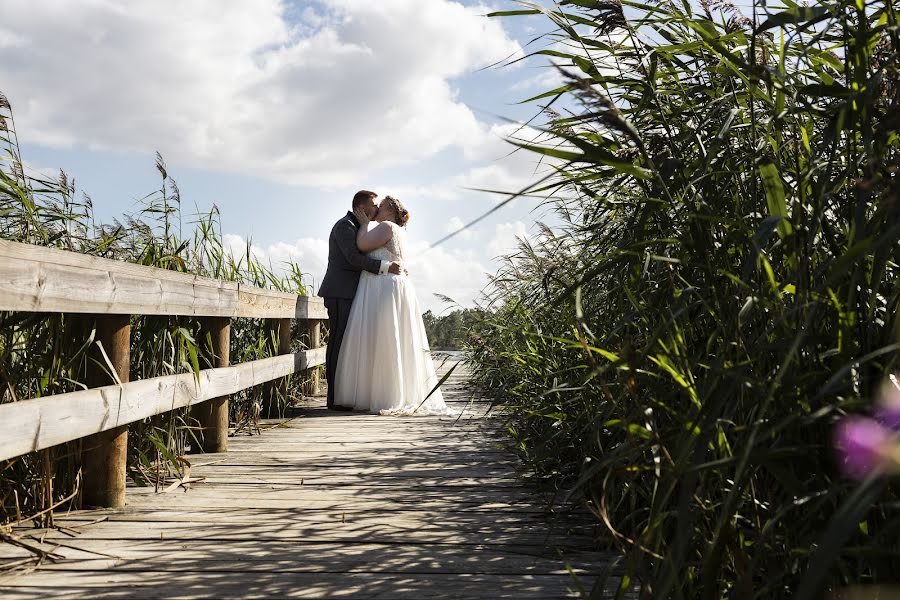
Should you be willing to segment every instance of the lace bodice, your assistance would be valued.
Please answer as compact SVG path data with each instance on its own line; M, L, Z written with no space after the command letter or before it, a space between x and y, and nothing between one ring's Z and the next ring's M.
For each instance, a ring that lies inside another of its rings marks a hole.
M392 238L384 245L368 253L368 256L375 259L396 262L403 264L405 260L406 248L406 232L404 228L390 221L385 221L391 228L393 232Z

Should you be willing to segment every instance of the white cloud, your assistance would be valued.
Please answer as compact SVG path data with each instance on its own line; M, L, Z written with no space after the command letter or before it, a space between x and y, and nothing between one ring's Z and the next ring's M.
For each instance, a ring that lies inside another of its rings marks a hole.
M565 79L557 68L550 66L544 66L539 74L522 80L512 85L509 90L516 92L532 92L543 93L560 87L565 83Z
M461 187L477 190L488 190L492 192L501 192L494 198L499 201L505 199L505 195L519 192L536 182L540 178L533 170L533 166L522 169L516 169L504 164L492 164L484 166L474 167L465 173L456 177L456 183Z
M460 218L455 216L449 219L445 228L445 232L449 234L458 232L457 237L463 241L471 241L476 237L476 233L471 228L469 229L462 230L465 225L464 221Z
M481 294L488 282L487 267L492 265L478 256L474 251L450 250L440 246L431 249L426 242L410 242L409 248L411 257L407 265L412 280L415 284L422 309L440 312L449 307L434 295L439 294L452 298L458 305L471 307Z
M304 281L309 287L317 288L320 283L327 264L328 246L327 240L316 238L301 238L292 243L280 242L265 245L251 244L251 253L255 259L270 267L276 274L283 274L290 263L296 263L307 276ZM223 248L237 260L247 253L247 240L238 234L224 234L223 239Z
M546 143L547 137L544 133L533 128L515 123L506 123L492 126L482 137L465 148L466 157L472 161L488 162L474 166L465 172L454 177L453 182L456 187L512 193L520 192L538 181L551 171L549 165L553 162L538 154L511 144L510 140L523 143L538 144ZM504 199L504 195L497 195L497 201Z
M497 161L509 156L516 148L508 142L509 138L528 141L532 141L538 138L540 132L531 128L515 123L493 124L490 128L483 129L480 136L469 139L467 144L464 148L465 157L471 161Z
M7 48L19 48L24 47L27 43L26 38L4 27L0 26L0 49Z
M492 258L500 257L515 252L518 248L520 244L520 240L526 240L530 239L528 234L527 227L524 222L518 221L514 222L497 224L495 230L494 235L488 245L488 249Z
M0 80L16 111L20 131L29 141L61 147L81 143L100 149L148 151L158 149L170 160L203 168L245 173L285 182L327 186L362 177L385 167L410 164L452 146L467 147L484 136L484 128L455 94L453 79L521 50L496 20L482 17L486 10L447 0L321 0L292 17L283 0L209 0L140 2L136 0L44 0L0 3Z
M499 202L507 198L506 194L519 192L538 181L550 172L549 161L540 162L541 155L525 150L518 150L506 140L511 137L527 141L541 142L542 132L514 123L505 123L483 128L478 136L468 141L464 147L465 165L455 174L445 172L438 178L427 184L414 185L394 179L372 181L366 186L382 195L391 195L404 200L414 213L415 227L420 227L420 217L424 214L426 219L447 219L447 203L472 209L469 213L458 212L442 225L438 226L437 231L448 233L459 229L459 223L472 219L492 207L492 202ZM457 239L469 240L468 234L462 233ZM502 193L487 193L476 190L491 190ZM515 200L511 205L516 206L521 201Z
M28 160L24 160L23 165L24 171L27 176L42 179L54 181L59 181L61 170L57 167L51 167L40 165L30 163Z

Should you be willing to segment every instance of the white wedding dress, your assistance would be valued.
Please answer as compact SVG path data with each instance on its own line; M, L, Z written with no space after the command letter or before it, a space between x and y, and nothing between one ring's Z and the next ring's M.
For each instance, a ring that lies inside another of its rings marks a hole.
M386 415L449 415L454 414L445 404L438 382L414 286L408 276L388 274L378 275L363 271L353 302L338 361L335 383L335 404ZM371 258L403 263L406 255L406 231L400 225L387 221L393 232L392 239L383 246L369 253Z

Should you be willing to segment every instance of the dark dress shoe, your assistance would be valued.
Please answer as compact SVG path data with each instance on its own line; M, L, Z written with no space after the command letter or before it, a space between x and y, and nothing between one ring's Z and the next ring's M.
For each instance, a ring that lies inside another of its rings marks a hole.
M351 407L339 405L335 405L328 407L330 411L331 410L341 412L352 412L354 409Z

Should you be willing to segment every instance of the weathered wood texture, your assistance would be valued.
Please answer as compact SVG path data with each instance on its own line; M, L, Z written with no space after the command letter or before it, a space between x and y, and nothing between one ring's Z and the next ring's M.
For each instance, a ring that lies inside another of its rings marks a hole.
M0 405L0 423L4 423L5 432L0 445L0 460L11 458L97 433L103 432L148 417L235 393L241 390L308 369L325 362L325 349L321 348L244 363L232 367L201 370L197 378L193 373L154 378L34 399Z
M191 411L192 416L196 418L201 429L199 433L200 442L198 450L208 453L221 452L227 451L227 441L229 422L229 400L227 394L198 404ZM201 345L205 353L209 353L210 364L216 368L228 368L230 364L230 319L223 317L206 317L203 321L203 328L200 335ZM209 338L209 346L207 350L206 341L207 334Z
M222 317L328 319L322 298L300 296L150 267L10 241L0 240L0 310L39 312L69 312L107 314L180 315Z
M259 436L232 438L229 454L194 456L191 477L206 477L190 489L155 494L152 489L130 489L125 510L82 511L55 517L75 537L49 530L41 546L67 557L59 561L46 560L36 571L0 576L4 599L50 597L235 598L293 597L300 598L574 598L580 585L590 590L595 575L605 570L610 556L590 551L601 529L591 516L548 520L539 501L523 483L514 459L501 448L495 419L482 417L489 405L472 400L460 370L442 386L448 402L466 410L460 419L428 417L390 417L325 411L323 398L300 407L298 417ZM25 556L22 551L0 545L0 562Z
M304 341L307 348L312 349L321 347L321 322L311 320L307 322L307 329ZM318 394L320 385L320 368L313 368L304 373L305 379L303 390L304 395L310 396L314 396Z
M85 438L82 445L82 461L84 474L82 500L85 505L117 508L125 505L125 498L128 438L127 425L121 424ZM130 362L131 324L129 315L98 315L95 321L99 345L92 348L94 354L88 381L90 387L102 387L115 382L127 384L130 374ZM107 361L113 371L107 372Z
M91 314L127 322L128 314L205 316L207 325L212 327L218 347L227 346L229 317L278 319L284 325L280 351L289 345L289 319L313 321L328 318L322 299L299 296L60 250L0 240L0 310L39 312L67 312ZM224 450L227 427L227 395L253 385L268 382L324 363L324 350L309 350L293 356L282 356L226 368L227 355L221 368L203 371L196 380L192 374L158 378L0 405L0 422L10 423L10 432L0 443L0 461L89 435L100 436L86 440L88 455L85 475L93 475L91 448L106 451L115 437L117 447L123 446L125 424L170 410L209 401L199 412L202 423L211 435L208 450ZM127 358L123 368L128 372Z

